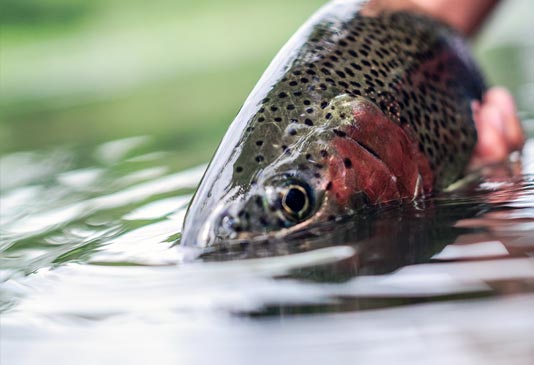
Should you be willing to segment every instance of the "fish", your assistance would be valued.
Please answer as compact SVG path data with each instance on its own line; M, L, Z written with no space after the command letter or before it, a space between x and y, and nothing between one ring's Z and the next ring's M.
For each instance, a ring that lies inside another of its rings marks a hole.
M336 0L326 4L304 24L281 50L264 73L232 123L214 155L188 208L182 229L181 244L185 246L205 247L246 246L254 242L285 240L311 227L364 214L371 207L417 200L443 190L463 175L477 140L472 108L473 102L480 101L486 88L482 74L471 55L466 39L448 25L415 11L382 11L370 16L364 12L361 1Z

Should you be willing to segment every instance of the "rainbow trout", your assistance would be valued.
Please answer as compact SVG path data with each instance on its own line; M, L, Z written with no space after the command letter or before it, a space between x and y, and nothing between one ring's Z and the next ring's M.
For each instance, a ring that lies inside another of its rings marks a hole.
M261 78L228 130L206 172L188 210L183 229L182 244L200 247L284 238L317 224L355 215L364 207L418 198L447 187L461 176L469 160L477 138L471 107L473 100L480 100L485 89L481 76L469 53L466 43L453 29L433 19L410 12L384 12L372 17L363 15L358 1L335 1L326 5L303 26L282 49Z

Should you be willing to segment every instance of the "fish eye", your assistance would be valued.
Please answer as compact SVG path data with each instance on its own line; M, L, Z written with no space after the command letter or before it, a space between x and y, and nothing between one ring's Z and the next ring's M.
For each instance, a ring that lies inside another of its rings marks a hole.
M303 220L308 217L312 209L310 188L301 183L291 182L284 190L281 195L281 204L283 209L283 213L289 218L295 220Z

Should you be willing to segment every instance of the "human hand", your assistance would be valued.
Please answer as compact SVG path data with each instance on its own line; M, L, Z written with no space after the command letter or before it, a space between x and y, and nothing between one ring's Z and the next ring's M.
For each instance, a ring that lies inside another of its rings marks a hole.
M475 168L480 166L505 160L511 152L522 149L525 139L524 133L517 115L516 106L513 97L505 88L499 87L493 87L488 90L484 96L482 102L473 102L473 116L478 134L478 141L469 167Z

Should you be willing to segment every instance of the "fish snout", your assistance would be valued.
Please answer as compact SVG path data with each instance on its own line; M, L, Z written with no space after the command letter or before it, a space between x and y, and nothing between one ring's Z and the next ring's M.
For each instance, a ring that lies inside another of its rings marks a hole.
M244 222L238 217L225 210L218 220L217 224L214 225L214 237L219 240L234 239L239 233L243 231L244 227L243 226Z
M211 218L204 222L198 238L198 243L202 246L206 247L232 241L239 239L240 234L246 230L247 226L247 222L229 210L225 210L217 214L214 214Z
M190 231L184 230L182 238L182 243L199 247L211 247L221 245L229 245L257 239L264 239L269 232L279 230L281 226L281 224L272 211L265 206L263 196L259 194L252 194L245 198L232 201L224 200L208 214L203 218L191 223L196 228Z

